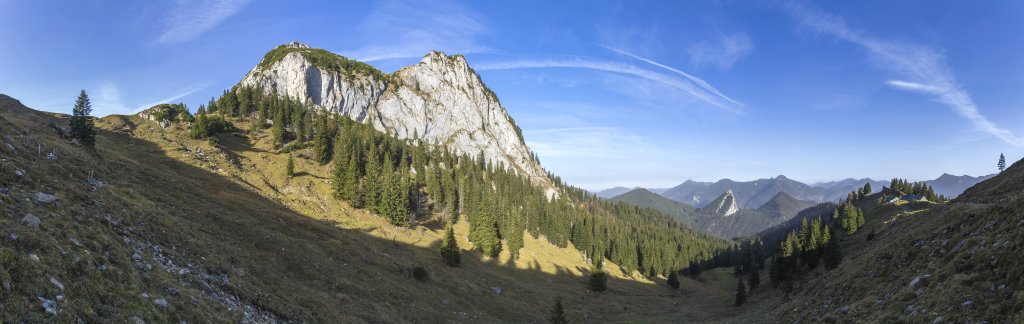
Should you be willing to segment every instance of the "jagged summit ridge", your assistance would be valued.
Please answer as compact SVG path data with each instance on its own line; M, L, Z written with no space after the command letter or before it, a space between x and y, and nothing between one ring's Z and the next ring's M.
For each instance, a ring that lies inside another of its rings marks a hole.
M446 147L456 153L477 157L481 153L486 160L509 167L535 181L547 183L546 174L537 162L523 140L520 130L494 95L461 55L450 56L436 50L426 54L419 63L401 69L392 74L385 74L368 65L296 42L277 47L267 54L261 63L245 76L238 85L259 88L264 92L285 96L305 102L325 110L339 113L360 122L369 123L377 129L403 139L420 139L432 144Z

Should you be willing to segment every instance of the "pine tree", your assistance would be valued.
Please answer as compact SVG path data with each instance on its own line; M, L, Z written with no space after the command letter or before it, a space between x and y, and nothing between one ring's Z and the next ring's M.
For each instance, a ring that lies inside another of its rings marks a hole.
M827 242L824 247L823 258L824 263L826 269L830 270L836 268L840 264L842 257L837 238L836 238L834 233L830 227L827 232L828 234L827 238Z
M294 166L293 155L289 154L286 165L286 174L287 178L289 178L293 177L294 173Z
M555 303L553 307L550 312L549 320L551 324L564 324L568 323L563 307L560 296L559 298L556 298Z
M596 269L596 270L592 272L589 278L590 290L597 292L604 292L607 288L607 273L600 269Z
M678 271L671 271L669 275L667 280L667 284L673 289L678 289L680 285L680 283L678 277Z
M85 146L92 147L95 145L95 131L92 117L88 115L91 113L91 104L88 96L85 90L81 90L79 95L73 108L73 114L70 121L70 137Z
M452 225L448 224L445 231L445 235L442 241L440 253L445 264L452 267L457 267L460 263L461 255Z
M1001 153L998 161L997 166L1000 172L1001 172L1005 170L1006 166L1005 156Z
M759 286L760 284L760 277L759 272L757 268L755 268L750 274L748 280L750 287L751 290Z
M272 145L275 147L280 147L284 142L285 133L283 117L280 113L275 117L271 130L272 140Z
M738 306L742 305L746 301L747 293L746 288L744 284L742 279L739 279L737 284L737 288L735 301L735 305Z
M872 192L872 188L870 183L868 182L869 183L865 183L864 187L862 189L863 195L867 195L871 193Z

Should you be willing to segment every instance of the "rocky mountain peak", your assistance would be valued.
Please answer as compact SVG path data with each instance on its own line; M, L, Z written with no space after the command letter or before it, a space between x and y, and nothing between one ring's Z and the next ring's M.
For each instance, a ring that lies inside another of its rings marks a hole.
M736 199L733 194L732 190L728 190L720 196L700 209L706 214L711 215L721 216L723 217L732 215L736 213L740 210L737 204Z
M356 121L372 124L376 129L402 139L419 139L431 144L447 148L457 154L467 154L474 157L481 155L487 160L497 165L502 165L528 177L537 183L550 187L550 181L523 140L521 131L491 90L487 88L462 55L449 55L436 51L426 54L420 62L388 75L367 64L348 59L321 49L311 48L303 43L294 42L277 47L268 53L261 62L240 81L239 86L259 88L266 94L275 94L310 103L318 108L348 116Z

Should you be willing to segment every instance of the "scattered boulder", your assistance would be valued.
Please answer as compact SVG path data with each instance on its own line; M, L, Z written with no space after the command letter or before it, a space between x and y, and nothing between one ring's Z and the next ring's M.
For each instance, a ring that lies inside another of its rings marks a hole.
M29 213L24 216L21 220L24 223L28 226L34 228L38 228L41 223L41 219L38 217Z
M937 316L933 321L932 323L934 324L938 324L943 322L943 317L941 316Z
M491 289L490 290L493 294L498 295L502 292L502 289L500 287L494 286L489 288Z
M967 300L962 303L963 306L971 306L973 303L973 301L969 300Z
M40 261L40 258L35 254L29 254L29 258L31 261L38 262Z
M159 298L161 299L156 299L153 301L155 305L159 306L163 308L167 308L168 306L168 302L165 300L167 299Z
M178 296L180 293L181 292L177 289L172 287L170 288L166 288L165 291L169 294L173 296Z
M10 189L6 187L0 187L0 194L5 195L9 195L10 193Z
M63 291L64 289L64 285L55 278L50 276L49 281L51 283L58 288Z
M56 302L52 300L46 299L42 297L37 298L41 301L41 305L46 312L51 314L56 315L58 311Z
M21 177L25 176L27 174L25 170L21 169L15 169L14 173L15 173L16 176Z
M839 309L839 311L843 314L848 314L850 309L850 307L848 306L844 306Z
M929 273L924 275L913 278L910 282L908 286L912 289L916 288L918 285L922 285L927 286L930 277Z
M133 324L145 324L145 321L138 317L133 316L133 317L130 318L130 322Z
M59 199L57 196L40 192L36 192L34 196L34 201L38 204L49 204L54 203Z

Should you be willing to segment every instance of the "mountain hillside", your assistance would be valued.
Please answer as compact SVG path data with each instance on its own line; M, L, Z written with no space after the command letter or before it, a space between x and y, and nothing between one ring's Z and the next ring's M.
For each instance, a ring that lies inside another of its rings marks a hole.
M768 215L779 217L791 217L796 215L801 211L816 204L811 201L798 200L784 192L779 192L777 195L763 205L757 208L757 210Z
M1024 280L1020 274L1024 269L1024 260L1018 257L1024 231L1020 211L1024 203L1024 163L1019 161L1003 172L968 189L957 198L946 204L923 202L888 204L878 204L879 194L869 196L857 205L864 210L866 221L864 228L852 235L839 234L843 260L838 267L830 271L819 268L807 274L793 286L788 298L765 314L749 314L749 321L816 322L906 322L938 323L953 322L1021 322L1024 318L1020 311L1024 301L1024 294L1020 293Z
M879 181L868 178L856 179L848 178L843 180L812 184L811 186L820 189L822 192L823 201L832 201L830 202L840 201L846 199L849 193L863 188L866 183L870 183L874 191L881 190L883 187L891 185L889 181Z
M700 230L700 228L695 225L696 209L692 206L668 199L645 189L639 188L610 198L610 200L628 203L637 206L656 209L664 213L673 217L677 222L694 228Z
M274 94L294 99L331 112L335 112L357 121L373 125L376 129L401 139L419 139L474 157L481 154L489 161L511 167L535 181L548 184L547 175L524 142L521 131L498 100L497 96L486 86L461 55L449 56L439 52L430 52L417 64L403 68L392 74L386 74L366 64L348 59L321 49L315 49L296 41L273 49L240 81L239 86L260 88L266 94Z
M624 194L631 191L641 189L639 188L634 188L632 189L624 187L615 187L607 189L594 193L599 197L603 198L608 199ZM646 191L650 191L645 189L644 189Z

